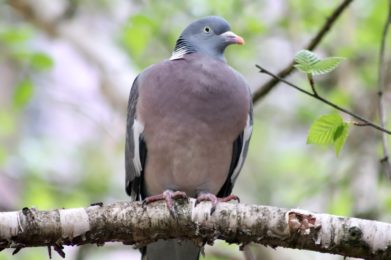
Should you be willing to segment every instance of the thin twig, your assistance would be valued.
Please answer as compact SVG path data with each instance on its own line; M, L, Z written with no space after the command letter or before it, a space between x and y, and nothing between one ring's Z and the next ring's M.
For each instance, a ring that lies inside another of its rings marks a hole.
M316 99L321 101L326 104L332 107L353 117L365 123L374 128L383 132L391 135L391 131L384 128L348 110L339 106L324 98L320 96L310 92L276 75L260 66L261 65L256 65L256 67L261 71L259 72L264 73L276 79L277 80L282 82Z
M317 96L319 96L317 92L315 87L315 83L313 77L314 76L310 73L307 73L307 78L308 80L314 95Z
M388 31L391 21L391 0L388 0L388 15L385 23L382 35L380 48L379 55L379 66L378 71L379 69L378 82L378 105L380 121L380 125L384 128L386 124L386 112L384 108L384 100L383 95L386 87L385 76L385 72L386 66L384 61L385 59L385 48L387 39ZM381 160L383 166L389 178L391 179L391 167L389 159L388 143L387 136L382 132L382 138L383 156L384 160Z
M369 124L368 123L353 121L350 122L350 123L356 126L369 126Z
M308 50L314 50L317 46L322 40L326 34L334 24L337 19L349 5L354 0L344 0L333 12L326 20L325 22L318 32L304 48ZM255 103L261 99L265 96L276 86L279 81L275 78L272 78L257 89L253 94L253 102ZM277 74L279 78L284 78L288 76L293 70L294 61L293 61L283 69Z

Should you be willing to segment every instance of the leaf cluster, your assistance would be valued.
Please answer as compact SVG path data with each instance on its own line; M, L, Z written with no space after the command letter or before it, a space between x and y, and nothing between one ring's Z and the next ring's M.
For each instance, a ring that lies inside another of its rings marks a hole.
M311 126L308 133L307 140L307 144L329 145L333 145L335 148L337 156L343 147L349 134L349 123L345 122L339 114L335 113L330 113L332 114L323 115L316 120ZM312 76L315 75L327 74L334 70L345 58L341 57L329 57L321 59L312 52L307 50L301 50L296 54L294 59L296 63L294 66L301 71L307 74L313 91L315 96L319 96L318 95L315 89L315 84Z

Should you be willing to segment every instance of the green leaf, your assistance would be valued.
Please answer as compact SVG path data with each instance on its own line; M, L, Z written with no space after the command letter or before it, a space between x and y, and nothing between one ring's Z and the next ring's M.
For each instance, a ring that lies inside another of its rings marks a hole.
M326 74L334 70L345 58L341 57L330 57L321 60L312 66L311 73L314 75Z
M4 42L4 43L12 45L15 44L23 43L30 39L32 36L32 31L27 28L21 28L11 27L6 29L2 28L0 31L0 41Z
M153 28L157 25L156 24L152 19L145 15L139 14L132 16L130 21L134 26L138 26L145 27Z
M308 74L316 75L325 74L330 72L336 68L344 59L343 57L331 57L323 59L319 59L313 52L306 50L301 50L296 54L294 59L297 64L294 65L296 68Z
M51 57L44 53L40 52L35 52L37 53L33 53L31 57L31 66L36 69L39 70L48 70L52 68L54 64L54 63Z
M19 83L14 92L13 101L14 107L19 108L20 108L26 105L30 100L33 94L34 90L32 82L29 80L23 80L23 81Z
M344 122L343 121L339 114L333 114L335 113L331 114L325 115L322 116L318 119L311 125L307 139L307 143L310 144L333 144L334 142L334 137L335 133L340 125Z
M349 124L345 123L339 114L332 113L334 114L323 115L312 124L309 131L307 139L307 143L310 144L328 145L332 144L335 148L338 156L343 147L348 136L349 130Z
M18 49L11 52L11 54L15 59L19 61L27 64L33 69L39 71L45 71L50 69L54 66L54 62L52 58L48 55L46 53L40 52L32 52L28 50L24 49Z
M123 35L123 41L125 46L135 55L141 55L147 46L148 40L149 40L149 36L144 29L139 27L132 26L127 28L126 28Z
M301 50L295 55L294 59L297 64L296 63L295 67L302 71L306 73L311 73L311 70L314 65L320 61L320 60L313 52L306 50Z
M145 50L153 34L152 32L158 27L154 20L145 15L134 15L129 21L129 22L124 29L122 37L122 40L126 48L130 50L133 55L141 55Z
M337 156L338 156L345 143L349 133L349 124L345 122L341 125L340 125L336 132L334 136L334 144L336 151Z

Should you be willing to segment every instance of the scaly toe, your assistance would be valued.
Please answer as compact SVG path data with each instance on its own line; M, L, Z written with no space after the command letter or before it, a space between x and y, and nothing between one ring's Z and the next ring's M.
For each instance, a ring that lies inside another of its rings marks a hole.
M163 200L165 200L166 204L171 216L175 218L177 218L178 215L174 207L173 199L183 198L187 199L187 196L185 192L179 191L165 190L162 194L154 195L146 197L143 202L143 205L149 204L149 203L158 201Z
M212 205L210 214L213 214L215 211L218 203L221 202L228 202L232 200L237 200L240 204L240 200L239 197L235 195L231 195L221 198L217 198L215 194L203 192L199 194L196 200L195 206L196 206L202 201L210 201Z

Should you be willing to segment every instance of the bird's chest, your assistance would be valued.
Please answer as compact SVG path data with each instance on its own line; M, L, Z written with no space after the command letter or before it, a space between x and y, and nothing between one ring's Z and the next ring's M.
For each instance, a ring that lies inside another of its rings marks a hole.
M138 120L143 124L144 128L143 136L148 150L148 162L145 175L148 193L158 193L165 189L183 190L191 194L197 191L205 190L215 193L221 188L227 176L232 156L232 146L234 141L243 130L245 126L249 109L249 97L245 84L243 84L227 69L226 73L221 73L221 69L193 65L192 66L178 67L170 72L150 71L151 75L140 90L139 95L139 100L136 111Z
M191 80L187 78L179 78L175 81L160 87L156 87L150 91L158 94L144 100L147 113L150 113L147 118L151 118L156 123L162 121L171 120L177 122L185 122L204 123L210 125L217 123L226 125L220 127L228 127L240 118L246 117L247 105L248 101L245 96L244 91L230 84L225 83L220 79L212 77L205 77L205 75L199 75Z

